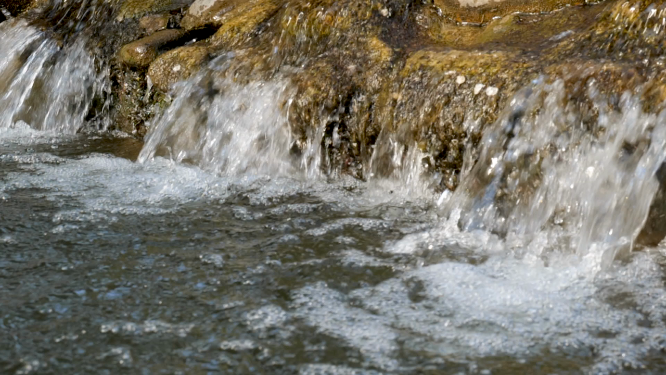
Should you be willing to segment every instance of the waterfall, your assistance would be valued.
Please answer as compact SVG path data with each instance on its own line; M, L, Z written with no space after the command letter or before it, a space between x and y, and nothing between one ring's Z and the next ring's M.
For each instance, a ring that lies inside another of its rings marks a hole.
M13 19L0 24L0 55L4 57L0 62L0 127L9 128L19 121L28 124L34 129L52 132L56 134L73 134L85 128L92 130L105 130L109 124L107 116L110 90L109 71L105 64L91 54L86 45L89 40L87 33L82 33L65 41L58 40L46 32L29 25L25 19ZM81 20L79 25L84 25L90 20Z
M564 80L543 77L516 94L494 125L485 129L480 144L478 162L468 161L474 167L463 175L460 187L449 197L443 209L449 215L461 215L459 224L464 231L482 230L506 238L508 246L520 257L528 256L547 260L551 253L573 253L581 258L593 258L598 270L608 266L618 254L626 254L643 226L658 185L655 175L666 155L666 135L662 127L666 114L644 114L638 95L626 93L615 99L602 95L593 84L588 86L584 101L568 98ZM322 125L301 153L292 151L298 143L291 131L287 113L290 101L296 100L287 78L241 85L227 78L215 78L212 70L178 85L171 104L152 126L139 160L145 162L159 155L181 162L191 163L220 174L239 176L248 173L283 175L312 174L321 157ZM370 178L396 180L412 193L431 189L427 172L422 163L428 157L414 144L404 143L392 133L384 132L378 140L369 164ZM391 171L383 175L376 171Z
M286 175L294 171L290 161L290 148L293 141L287 121L286 109L290 100L288 83L284 82L258 82L242 85L225 78L216 79L206 72L182 84L175 90L173 103L153 123L138 161L145 162L157 156L167 157L179 163L185 162L197 165L206 170L231 176L240 176L247 173L255 173L273 175Z

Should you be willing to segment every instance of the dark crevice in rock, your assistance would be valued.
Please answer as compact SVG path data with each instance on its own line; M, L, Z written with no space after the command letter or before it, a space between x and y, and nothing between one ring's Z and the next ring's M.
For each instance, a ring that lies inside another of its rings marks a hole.
M12 17L16 17L28 9L29 9L32 4L33 0L0 0L0 8L5 9ZM2 20L4 15L0 15L0 20Z
M659 183L659 189L652 202L649 215L643 228L639 234L636 241L643 246L657 246L666 236L666 163L663 163L655 175Z

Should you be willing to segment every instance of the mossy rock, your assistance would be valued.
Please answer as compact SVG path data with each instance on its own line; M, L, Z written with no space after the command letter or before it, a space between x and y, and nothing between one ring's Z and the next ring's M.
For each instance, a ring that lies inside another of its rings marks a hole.
M579 57L620 60L650 66L655 63L662 61L666 50L666 34L663 29L666 22L666 4L662 1L618 1L610 4L595 23L585 32L569 40L556 51L563 55L573 55Z
M121 48L118 55L119 59L125 64L131 67L138 68L143 68L148 66L158 55L161 49L168 48L169 45L177 43L183 39L187 33L185 30L173 29L159 31L149 36L133 42L126 45Z
M527 60L521 59L518 54L504 51L476 51L454 50L449 51L427 50L419 50L408 57L401 75L406 76L420 70L432 71L442 73L469 75L484 84L493 84L497 81L516 79L531 63Z
M290 3L279 13L275 28L272 32L275 36L270 42L284 55L292 55L315 56L335 48L348 48L356 43L354 39L378 35L379 30L370 23L373 15L384 9L379 2L367 0L322 0L313 2L305 1ZM283 59L287 61L294 61L298 59L292 57Z
M6 9L14 18L26 10L32 7L35 2L34 0L0 0L0 8ZM0 15L0 22L4 19L4 15Z
M185 80L191 75L200 70L209 59L209 47L204 44L195 44L177 48L160 55L149 67L147 75L155 87L163 92L168 92L171 85L179 81Z
M127 69L125 70L118 70L114 72L114 80L118 83L114 87L114 104L111 115L113 120L112 123L113 128L129 134L142 136L144 125L146 118L144 109L146 105L144 102L147 86L145 77L142 73Z
M382 128L373 122L373 106L387 82L395 78L395 51L375 36L368 36L357 39L347 50L334 49L317 59L310 60L290 77L296 89L289 111L293 131L302 146L315 138L324 126L323 145L325 155L324 162L330 173L347 173L363 179L363 163L369 159L371 153L370 149Z
M187 7L195 0L120 0L121 2L116 19L119 21L126 19L138 18L148 14L152 14L172 11Z
M488 0L433 0L433 5L437 8L438 13L449 19L459 23L467 23L482 24L490 21L497 17L501 17L515 13L530 13L535 14L552 12L569 6L586 4L587 0L502 0L498 1Z
M218 48L230 48L241 44L247 41L253 31L256 31L260 25L274 15L281 6L280 2L271 0L258 0L254 1L243 1L221 17L225 20L222 25L213 36L211 41L212 45Z
M524 13L512 13L502 17L498 16L482 25L460 25L451 21L432 7L423 7L418 10L417 23L420 33L424 35L434 44L460 49L511 49L543 53L543 50L586 30L607 7L603 4L580 6L570 6L553 12L540 14Z

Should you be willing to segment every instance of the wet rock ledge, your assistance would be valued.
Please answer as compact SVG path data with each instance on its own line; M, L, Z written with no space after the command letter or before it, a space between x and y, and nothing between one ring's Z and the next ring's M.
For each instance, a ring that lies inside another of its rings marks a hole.
M113 79L112 102L113 127L142 138L152 117L168 104L172 85L205 68L210 61L220 56L232 56L219 74L241 84L261 80L288 79L294 87L293 98L283 104L296 138L293 153L319 135L325 170L331 174L349 174L362 179L401 173L395 159L416 148L423 155L422 164L432 177L433 190L456 189L465 160L475 160L482 131L496 121L515 93L540 77L549 81L562 80L566 84L563 102L592 132L599 113L595 103L602 96L611 106L617 104L622 93L629 92L639 97L646 113L659 113L666 98L664 63L666 5L661 1L508 0L497 2L466 0L102 0L85 3L104 10L108 21L96 26L94 51L110 65ZM75 30L59 26L76 12L55 11L57 1L39 0L21 5L18 11L0 1L0 6L40 24L48 24L64 38ZM590 86L595 87L596 98L589 97ZM651 243L660 237L644 236Z

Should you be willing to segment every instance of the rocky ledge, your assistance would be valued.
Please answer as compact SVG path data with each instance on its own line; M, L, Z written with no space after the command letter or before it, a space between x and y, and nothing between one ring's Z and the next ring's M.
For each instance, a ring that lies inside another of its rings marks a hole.
M483 131L497 120L517 92L538 79L565 82L562 102L569 112L594 133L599 114L598 103L600 96L612 107L626 91L639 99L645 113L660 113L666 96L666 76L663 72L664 62L666 7L662 1L511 0L497 2L441 0L101 0L96 3L110 19L96 32L98 44L92 47L110 65L113 79L113 126L142 138L152 117L169 103L172 85L202 70L217 56L234 55L221 74L240 83L286 77L294 87L293 97L284 103L293 133L298 136L292 151L322 134L323 167L329 174L349 174L361 179L398 173L395 157L415 148L423 155L422 165L433 178L433 188L455 190L466 161L478 159L478 147ZM57 27L76 12L56 12L52 1L25 2L16 10L0 2L1 7L41 24L50 23L63 38L75 30ZM651 223L640 237L646 245L660 241L664 209L652 209ZM539 166L539 152L535 152L529 162ZM665 206L661 193L653 207ZM539 185L539 170L529 182ZM593 86L597 96L591 97L588 88Z

